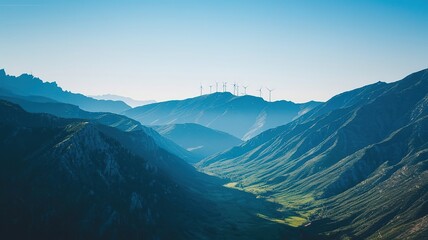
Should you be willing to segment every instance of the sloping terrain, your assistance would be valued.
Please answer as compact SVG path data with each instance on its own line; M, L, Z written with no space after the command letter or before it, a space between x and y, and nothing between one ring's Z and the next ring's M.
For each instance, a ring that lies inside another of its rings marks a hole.
M338 238L374 238L420 239L428 235L427 219L428 157L428 127L427 123L428 109L428 69L412 74L400 81L388 84L378 83L338 95L297 120L286 125L265 132L247 142L224 153L204 160L197 165L201 170L232 180L230 186L252 192L280 203L284 206L283 211L295 212L295 217L283 219L286 224L305 226L312 231Z
M169 139L185 149L193 153L201 159L209 156L215 154L222 152L229 149L242 143L241 140L229 134L216 130L205 127L201 125L188 123L189 124L177 124L157 126L151 126L164 137Z
M2 153L0 173L0 224L1 236L6 239L28 238L71 239L81 238L88 239L225 239L263 239L267 238L276 239L286 236L298 236L302 234L257 217L256 213L277 215L273 210L276 206L247 194L221 187L221 182L212 177L199 173L182 160L158 147L153 139L147 135L143 136L137 132L124 132L117 129L80 120L59 118L46 114L30 114L10 102L0 101L0 149Z
M157 132L150 128L143 126L137 121L121 115L110 113L87 112L74 105L57 102L52 100L37 96L21 96L10 93L5 93L0 90L0 99L6 100L18 104L25 110L32 113L47 113L64 118L73 118L82 119L112 127L128 132L132 131L141 132L150 136L155 140L157 145L173 154L190 163L194 163L201 158L182 148L170 140L162 137Z
M157 101L151 100L137 100L127 97L120 96L111 94L103 94L105 95L89 96L99 100L107 100L122 101L126 103L128 105L132 107L136 107L154 103Z
M85 96L84 95L65 91L54 82L50 83L48 82L44 82L40 79L28 74L23 74L18 77L7 75L3 69L0 69L0 89L6 90L18 95L27 96L39 96L49 98L60 102L72 104L78 106L83 110L95 112L106 112L119 113L128 109L131 108L122 101L99 100Z
M228 133L243 140L247 140L268 129L283 125L304 114L319 104L318 102L311 102L300 104L287 101L266 102L261 98L250 96L235 96L228 92L223 93L216 93L188 99L151 104L127 110L123 114L139 121L144 125L166 125L173 124L194 123L202 125L206 127Z

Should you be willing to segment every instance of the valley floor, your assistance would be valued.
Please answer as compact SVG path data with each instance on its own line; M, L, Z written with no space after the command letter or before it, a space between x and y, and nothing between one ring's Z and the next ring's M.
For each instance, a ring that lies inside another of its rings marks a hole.
M208 221L219 223L218 227L210 226L206 226L203 236L197 236L203 239L225 239L226 235L228 239L288 239L292 240L307 239L324 239L320 236L312 233L306 230L303 223L307 221L297 213L293 211L285 211L285 205L280 204L272 200L253 193L241 188L234 186L234 183L230 183L224 182L223 187L219 188L216 186L208 187L204 193L207 198L216 204L219 210L218 214Z

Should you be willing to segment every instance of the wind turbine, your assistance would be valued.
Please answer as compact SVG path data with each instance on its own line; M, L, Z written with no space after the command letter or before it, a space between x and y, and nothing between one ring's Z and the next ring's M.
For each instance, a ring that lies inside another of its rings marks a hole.
M210 95L212 92L212 85L209 86L210 90Z
M214 82L216 83L216 92L218 92L218 82Z
M260 92L259 93L260 98L262 98L262 87L256 91Z
M244 95L247 95L246 92L248 86L243 86L244 90Z
M271 102L271 95L272 91L276 90L274 89L265 88L269 91L269 102Z
M233 94L236 95L236 81L233 85Z
M227 82L224 82L224 92L227 92Z
M203 92L203 87L204 86L200 85L200 96L202 96Z
M237 83L236 88L236 96L239 96L239 86Z

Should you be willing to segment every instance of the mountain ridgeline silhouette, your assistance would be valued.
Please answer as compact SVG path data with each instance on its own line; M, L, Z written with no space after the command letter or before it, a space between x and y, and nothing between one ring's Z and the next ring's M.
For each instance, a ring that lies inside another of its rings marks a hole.
M187 151L170 140L163 137L152 129L142 125L137 121L121 115L107 112L87 112L74 105L58 102L44 97L34 96L20 96L9 92L1 91L0 89L0 99L2 99L17 104L25 110L32 113L46 113L65 118L73 118L84 119L88 121L116 128L123 131L130 132L142 132L142 134L146 134L151 136L155 140L157 145L170 152L176 155L187 162L192 163L199 161L201 157L191 153L192 152Z
M159 147L154 139L142 132L123 132L118 129L78 119L65 119L46 114L27 113L17 105L0 99L0 150L2 154L0 172L0 205L2 210L0 214L0 228L2 237L9 239L24 239L28 238L47 239L69 238L74 239L166 239L235 238L236 232L243 238L281 238L287 235L297 236L295 231L256 217L256 213L274 214L275 205L262 201L242 192L226 189L221 186L222 182L217 179L198 172L183 160ZM268 235L259 233L255 226L269 231ZM230 202L241 202L241 207L235 206ZM242 223L237 225L234 219L239 219Z
M189 123L194 123L202 125L206 127L225 132L243 140L247 140L268 129L285 124L308 112L313 108L320 104L319 102L311 102L299 104L287 101L267 102L261 98L248 95L244 96L235 96L228 92L220 92L188 99L163 102L147 105L127 110L122 114L139 121L144 125L163 125Z
M179 197L192 195L184 193L183 180L172 178L166 165L150 157L155 152L171 165L188 173L188 177L194 176L192 169L179 162L166 152L156 148L148 136L143 140L138 155L129 151L133 146L123 147L114 133L121 135L117 130L79 120L57 118L46 114L32 114L24 112L20 107L0 100L0 133L2 141L0 147L3 156L1 162L1 224L2 236L9 238L53 238L61 236L72 238L96 238L109 236L115 238L127 236L157 236L165 238L177 234L179 223L166 214L174 208L178 218L184 211L183 207L193 200Z
M208 128L198 124L189 123L185 124L177 124L157 126L152 126L158 133L199 157L199 160L204 158L224 151L238 145L243 144L241 140L229 134Z
M150 104L132 109L122 102L98 100L63 90L54 83L45 83L31 75L9 76L0 71L0 236L7 239L266 239L427 239L428 233L428 68L391 83L379 82L336 95L325 103L313 102L298 104L286 101L267 102L255 96L235 96L230 93L216 93L187 99Z
M18 95L27 96L37 96L49 98L61 102L76 105L83 109L83 110L95 112L106 112L119 113L131 108L122 101L100 100L94 99L81 94L78 94L67 91L65 91L56 84L56 82L48 83L50 82L44 82L38 78L28 74L23 74L17 77L8 75L5 73L4 69L0 69L0 89L12 92Z
M308 229L333 238L372 239L382 236L386 239L422 239L428 235L428 210L427 206L428 194L428 69L412 74L400 81L389 83L377 83L338 95L300 118L286 125L265 132L247 142L224 153L204 160L196 165L202 170L228 179L241 189L256 192L260 195L281 203L288 209L294 209L302 225L306 224Z
M91 97L100 100L107 100L122 101L132 107L136 107L154 103L157 101L151 100L137 100L127 97L120 96L111 94L105 94L103 95L89 96Z

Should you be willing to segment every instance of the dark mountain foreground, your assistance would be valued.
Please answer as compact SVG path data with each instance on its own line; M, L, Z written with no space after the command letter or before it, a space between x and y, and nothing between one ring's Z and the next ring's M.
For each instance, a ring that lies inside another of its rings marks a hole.
M142 134L143 139L146 134L153 138L158 146L170 152L188 162L193 163L199 161L200 157L184 149L173 142L161 136L151 128L143 126L137 121L121 115L107 112L88 112L81 109L77 106L69 104L54 101L54 100L38 96L22 96L0 90L0 99L15 103L21 107L26 111L33 113L48 113L63 118L73 118L84 119L91 122L113 127L126 132L134 132L134 134Z
M36 114L25 112L17 105L0 100L0 150L2 154L0 173L0 230L2 239L181 239L297 239L310 236L301 231L297 231L280 224L262 219L258 215L280 218L282 214L275 211L278 205L256 198L250 194L222 187L223 182L217 179L198 172L181 159L158 147L153 139L148 135L143 139L141 133L136 136L134 132L124 132L114 128L79 119L63 119L47 114Z

